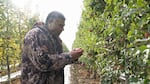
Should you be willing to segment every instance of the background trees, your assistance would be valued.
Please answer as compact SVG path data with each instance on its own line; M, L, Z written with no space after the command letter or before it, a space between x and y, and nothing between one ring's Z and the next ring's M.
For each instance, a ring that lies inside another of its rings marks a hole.
M29 15L25 12L23 12L14 7L11 3L10 0L0 0L0 71L2 71L2 75L8 74L8 78L10 78L10 73L15 71L19 68L15 67L20 63L20 54L22 46L23 40L23 38L26 32L30 29L34 22L38 20L39 19L38 16L33 16Z
M147 0L84 0L84 5L85 9L83 11L79 29L76 35L76 39L74 42L73 47L80 47L84 48L85 51L83 56L81 57L80 61L81 61L86 64L86 67L99 75L102 81L100 82L103 84L107 84L118 83L123 79L124 79L126 83L136 83L138 82L147 84L150 80L150 49L149 44L150 40L149 39L148 34L150 31L150 2Z

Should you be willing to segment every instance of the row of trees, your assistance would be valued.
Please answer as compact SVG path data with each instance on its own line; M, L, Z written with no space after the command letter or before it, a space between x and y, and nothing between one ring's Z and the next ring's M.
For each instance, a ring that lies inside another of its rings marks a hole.
M73 47L80 47L84 48L84 54L80 59L80 61L87 65L86 66L86 67L100 76L101 81L99 81L103 84L112 84L121 82L121 79L124 79L127 84L130 83L135 83L146 84L150 83L150 44L149 46L150 40L148 36L148 33L150 33L150 1L148 0L84 0L84 8L80 24L78 28L79 29L77 33L76 34L76 38L74 42Z
M16 69L15 66L10 69L10 65L14 65L20 63L20 56L23 40L23 38L25 34L31 27L36 20L39 20L39 17L36 15L30 15L29 10L24 12L22 10L18 9L12 4L10 0L0 0L0 70L2 73L2 75L8 74L9 79L10 77L10 73ZM8 84L10 84L9 82Z

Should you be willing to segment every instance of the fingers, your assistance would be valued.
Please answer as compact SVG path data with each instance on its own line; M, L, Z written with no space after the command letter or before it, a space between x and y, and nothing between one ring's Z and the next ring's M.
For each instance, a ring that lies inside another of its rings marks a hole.
M75 51L83 52L83 49L81 48L76 48L72 50Z
M76 48L72 50L71 53L71 54L74 59L78 59L83 53L83 49L81 48Z

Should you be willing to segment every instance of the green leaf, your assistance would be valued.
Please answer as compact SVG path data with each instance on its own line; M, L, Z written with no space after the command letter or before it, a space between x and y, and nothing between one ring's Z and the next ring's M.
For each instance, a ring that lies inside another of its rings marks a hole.
M137 0L137 6L140 7L144 7L145 5L144 0Z
M143 45L138 48L142 53L146 48L147 50L147 46L145 45Z

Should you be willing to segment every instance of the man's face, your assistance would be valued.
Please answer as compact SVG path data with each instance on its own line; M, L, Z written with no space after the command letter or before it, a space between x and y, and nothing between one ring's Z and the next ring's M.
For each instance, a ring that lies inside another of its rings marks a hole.
M59 36L62 31L64 30L65 20L61 19L58 19L54 20L51 24L50 28L55 35Z

